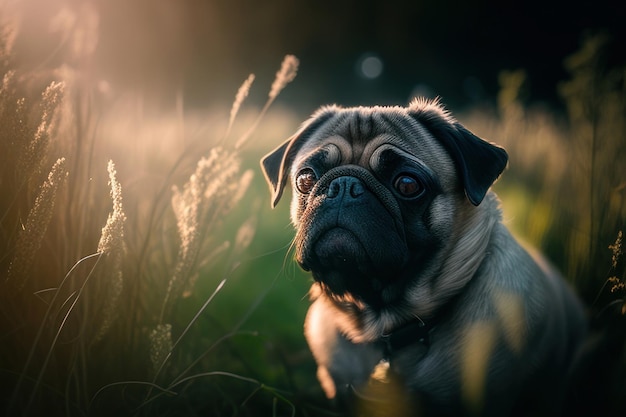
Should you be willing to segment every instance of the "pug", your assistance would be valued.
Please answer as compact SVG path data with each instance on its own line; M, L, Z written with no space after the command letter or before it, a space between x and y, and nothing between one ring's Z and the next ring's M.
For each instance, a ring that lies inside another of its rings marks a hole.
M569 374L587 327L583 306L563 279L537 253L532 255L515 240L502 221L500 203L490 188L508 164L507 151L476 136L456 121L438 100L415 99L408 107L322 107L295 134L260 161L276 206L288 184L292 190L291 219L295 229L295 259L303 269L312 273L311 304L305 322L305 336L318 367L317 376L327 397L361 415L378 408L382 415L479 415L483 416L534 415L559 415Z

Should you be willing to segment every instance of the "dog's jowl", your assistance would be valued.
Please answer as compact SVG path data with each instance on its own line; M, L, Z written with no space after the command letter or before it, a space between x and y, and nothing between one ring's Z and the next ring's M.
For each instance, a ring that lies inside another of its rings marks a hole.
M272 204L277 205L286 186L292 187L291 218L296 230L294 246L296 261L313 275L312 302L305 323L305 335L318 367L318 378L326 395L354 412L379 408L387 415L558 415L575 353L587 329L581 305L563 280L544 261L522 249L502 223L498 199L489 188L503 171L509 158L504 150L475 136L456 121L437 101L417 100L407 107L324 107L303 124L299 131L261 161L272 192Z

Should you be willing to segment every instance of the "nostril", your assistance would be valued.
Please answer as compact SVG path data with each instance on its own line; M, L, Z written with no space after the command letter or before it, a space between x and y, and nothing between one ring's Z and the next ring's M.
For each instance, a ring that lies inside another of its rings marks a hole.
M332 198L336 197L340 192L341 188L341 186L338 181L333 181L329 186L328 192L327 193L327 197Z
M329 198L357 198L365 192L365 188L362 182L357 178L346 176L334 179L329 183L326 195Z
M364 189L362 185L359 181L355 181L351 184L350 189L350 195L354 198L358 197L364 193Z

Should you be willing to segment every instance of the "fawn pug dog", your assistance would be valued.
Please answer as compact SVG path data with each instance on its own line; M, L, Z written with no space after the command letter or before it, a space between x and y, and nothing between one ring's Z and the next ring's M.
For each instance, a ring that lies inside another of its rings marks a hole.
M318 366L317 376L327 396L351 405L360 398L377 403L389 396L389 391L369 389L395 381L415 415L515 415L526 412L557 413L575 351L585 333L586 322L581 305L566 283L544 262L521 247L501 221L500 203L490 187L507 165L508 157L504 149L482 140L458 123L437 101L416 100L407 107L323 107L287 141L262 159L262 168L271 189L273 207L289 183L293 189L291 219L295 227L295 258L302 268L313 273L312 302L305 321L305 336Z

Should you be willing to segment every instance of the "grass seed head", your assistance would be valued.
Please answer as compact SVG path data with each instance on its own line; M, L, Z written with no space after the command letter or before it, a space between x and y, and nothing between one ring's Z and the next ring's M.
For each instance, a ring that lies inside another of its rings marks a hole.
M621 229L618 233L616 240L612 245L609 245L609 249L611 250L612 254L612 267L615 269L617 266L618 260L622 253L622 233Z
M280 69L277 73L269 93L269 97L271 100L275 99L285 86L295 79L297 72L299 64L299 60L293 55L286 55L283 60Z
M150 342L150 358L155 374L160 369L173 347L171 332L172 328L171 324L167 323L165 324L158 324L155 329L153 329L149 336Z
M16 284L18 288L22 288L32 269L34 261L52 217L58 189L65 181L67 177L67 173L65 165L65 158L61 158L56 161L42 186L33 206L29 212L26 222L21 229L16 243L14 257L9 267L8 276L8 280L19 280Z
M234 121L238 113L241 106L247 97L255 78L255 74L250 74L240 87L237 93L230 112L230 117L227 131L226 136L229 133L234 123Z
M126 250L124 239L124 226L126 219L122 203L122 192L120 183L117 180L117 174L114 163L110 160L107 166L109 176L110 194L113 204L113 208L108 217L107 222L103 228L98 246L98 251L105 256L104 263L105 263L104 274L109 279L106 286L107 293L102 313L102 322L96 334L95 341L100 340L108 330L115 319L117 319L119 302L124 286L122 266L123 261Z

